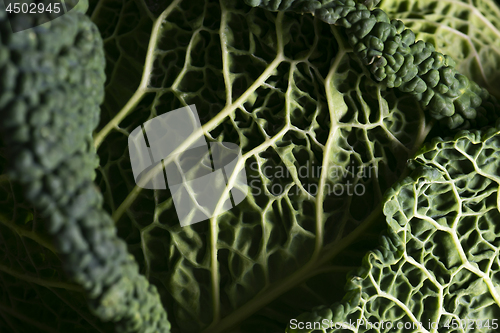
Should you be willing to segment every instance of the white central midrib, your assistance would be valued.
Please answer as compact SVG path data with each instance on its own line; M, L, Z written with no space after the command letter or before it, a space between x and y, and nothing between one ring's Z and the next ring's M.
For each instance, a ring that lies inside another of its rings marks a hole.
M324 189L326 184L327 175L329 174L329 168L330 156L335 142L337 138L338 125L336 122L339 118L340 113L347 110L347 105L343 103L337 107L333 100L334 96L338 94L338 91L333 92L332 88L333 84L332 80L335 72L346 54L346 50L341 47L329 72L325 80L325 89L328 107L330 115L330 130L323 154L323 160L320 178L318 186L318 192L316 200L316 231L315 248L311 260L313 263L317 259L323 246L323 206L325 195ZM337 112L334 111L337 109L342 109Z

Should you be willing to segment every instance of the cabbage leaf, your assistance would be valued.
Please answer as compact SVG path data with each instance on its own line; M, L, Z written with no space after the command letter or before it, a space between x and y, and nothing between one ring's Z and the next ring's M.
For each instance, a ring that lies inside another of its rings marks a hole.
M412 236L408 221L397 214L398 197L412 203L410 191L430 188L442 191L428 198L445 204L428 209L444 210L461 197L449 195L454 183L445 177L437 161L417 157L413 165L420 164L410 177L407 162L438 129L413 97L373 82L368 71L352 53L342 31L306 14L270 11L245 5L243 1L215 1L91 0L89 14L103 35L107 66L106 95L94 141L100 160L96 182L104 197L104 207L114 219L119 236L125 240L141 271L158 290L174 332L281 332L296 317L321 305L313 318L350 317L404 318L395 305L411 296L418 319L433 318L428 306L435 310L437 285L469 301L475 291L498 283L485 267L477 266L473 274L465 274L476 258L447 256L454 251L451 231L417 234L410 250L417 251L421 235L436 237L432 252L432 270L451 268L458 272L457 284L440 280L448 275L434 277L410 265L400 234ZM137 127L152 118L191 103L196 105L207 142L235 142L241 149L251 194L237 207L206 221L181 228L169 190L146 190L135 185L128 148L128 135ZM58 257L44 233L40 217L23 200L20 191L4 176L0 176L2 206L0 220L2 242L0 326L8 331L23 331L27 327L41 331L110 332L110 325L95 320L85 306L80 288L65 280ZM496 85L500 56L498 8L491 0L474 3L454 1L383 1L381 7L413 28L419 37L435 43L437 49L454 57L463 72L498 97L500 92ZM388 265L401 288L391 296L393 312L383 313L387 301L367 299L387 283L377 270ZM482 300L487 307L470 316L499 316L493 293ZM389 243L364 257L367 252L377 246L380 232L386 228L385 213L396 233L383 238ZM362 268L348 285L349 306L341 302L347 272L363 264ZM466 219L466 228L459 237L479 240L483 234ZM479 258L485 258L495 230L487 232L485 245L476 244ZM472 17L448 18L451 7L472 9ZM448 317L463 318L463 307L455 306ZM405 281L404 268L412 271L415 279ZM420 286L430 281L437 284L424 290ZM466 140L476 134L463 134L460 140ZM441 145L455 146L450 138ZM0 161L0 170L3 175L5 160ZM401 271L389 263L400 262ZM391 199L383 199L387 190Z
M464 131L447 140L437 138L425 146L410 163L413 170L410 176L394 185L385 195L383 210L387 220L388 230L381 240L382 245L364 257L362 267L352 274L346 287L347 293L344 300L329 307L319 307L298 317L297 322L324 322L329 332L433 332L497 332L499 327L498 319L500 315L500 262L499 258L500 234L498 223L500 219L500 151L500 121L497 127L482 131ZM295 329L296 324L287 331L292 332L313 332L306 329Z

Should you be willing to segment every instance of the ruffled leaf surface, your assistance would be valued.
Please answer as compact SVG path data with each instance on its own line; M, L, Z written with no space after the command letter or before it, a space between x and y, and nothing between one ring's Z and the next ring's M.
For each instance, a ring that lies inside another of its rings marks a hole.
M461 132L453 139L444 140L439 138L426 145L412 161L413 173L397 184L385 194L384 209L388 228L387 235L382 237L380 247L365 256L362 267L352 274L346 287L347 293L342 303L335 304L330 307L319 307L297 318L298 322L327 322L325 332L497 332L499 327L498 319L500 315L500 263L499 259L500 235L498 224L500 217L499 187L500 183L500 126L483 131ZM288 332L313 332L311 329L295 329L295 324Z
M404 173L407 160L422 143L430 127L421 109L412 98L380 86L372 81L341 38L336 39L331 27L309 15L271 12L228 1L173 1L158 15L149 5L131 1L119 6L110 0L97 4L93 17L103 32L108 58L108 82L100 130L94 135L101 160L98 179L108 209L115 219L120 236L126 240L142 271L159 290L173 326L183 332L209 332L266 330L272 332L282 330L290 318L318 304L341 298L346 271L357 265L365 252L375 244L379 228L363 234L370 225L382 222L380 206L383 192ZM142 189L135 184L127 146L129 133L146 121L180 107L195 104L208 142L232 142L240 147L251 193L236 207L214 218L181 228L169 190ZM336 287L325 293L325 281L338 280ZM117 21L99 18L110 10Z

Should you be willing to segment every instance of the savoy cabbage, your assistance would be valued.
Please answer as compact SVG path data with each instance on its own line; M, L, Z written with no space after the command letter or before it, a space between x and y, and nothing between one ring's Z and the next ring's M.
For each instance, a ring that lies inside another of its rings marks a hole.
M500 318L500 125L497 121L500 71L500 7L491 0L274 1L92 0L86 15L73 11L40 27L12 34L3 11L1 15L0 69L2 74L0 104L2 139L0 154L0 332L302 332L365 332L367 326L335 328L335 323L380 322L423 324L417 328L375 328L370 332L495 332L494 319ZM170 191L144 189L135 184L127 140L132 131L154 117L186 105L196 105L207 142L232 142L240 147L250 193L238 206L206 221L181 227ZM405 35L390 56L402 58L400 66L409 70L380 75L382 53L368 53L399 34ZM411 49L413 37L396 21L393 35L384 30L369 30L379 23L392 24L376 6L393 19L400 19L426 45L421 49ZM424 95L419 79L448 101L438 105ZM423 71L414 60L420 56L442 66ZM368 33L354 40L355 23ZM36 172L37 163L25 157L32 152L44 169ZM372 23L362 23L341 6ZM366 41L373 43L366 52L360 45ZM29 105L29 113L18 105Z

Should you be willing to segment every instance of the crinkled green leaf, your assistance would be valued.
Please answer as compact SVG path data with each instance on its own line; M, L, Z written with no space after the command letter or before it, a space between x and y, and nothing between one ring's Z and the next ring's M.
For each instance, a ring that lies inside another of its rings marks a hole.
M103 0L90 2L92 17L103 35L107 62L106 100L102 107L101 122L94 139L101 159L97 182L104 196L106 209L113 214L118 231L139 263L142 271L159 290L174 332L282 332L289 320L317 305L329 304L341 298L346 272L360 264L363 254L374 246L383 221L381 206L382 195L405 171L407 160L421 144L430 128L422 111L412 98L374 84L337 31L309 15L274 13L248 7L237 1L210 1ZM181 228L169 192L165 190L142 190L134 184L126 140L131 131L149 119L188 104L196 104L208 141L234 141L242 150L247 174L260 194L255 193L235 208L211 220ZM4 297L1 301L0 326L1 330L50 329L61 331L110 331L109 327L90 318L81 296L60 278L59 262L41 241L27 235L32 229L28 211L11 217L13 201L2 201L2 236L12 242L4 251L6 269L2 270ZM362 195L337 195L329 191L336 185L363 184L366 190ZM48 253L45 261L28 266L30 254ZM493 68L496 55L480 57L483 68ZM19 310L30 306L29 321L17 311L8 311L17 306ZM12 198L10 184L0 199ZM372 174L357 175L358 166ZM308 167L310 172L305 177L297 172ZM481 39L483 48L491 47L491 42ZM49 268L40 273L32 267ZM283 195L274 191L285 188Z
M387 13L379 9L369 10L365 5L353 0L332 0L326 3L305 0L305 8L295 8L300 2L296 2L289 9L286 5L283 10L290 10L302 13L313 13L317 17L330 24L341 27L354 53L372 74L372 78L377 82L383 83L385 87L397 89L405 93L413 95L433 118L439 120L442 125L454 131L473 128L482 128L497 119L500 106L495 99L491 97L485 88L481 88L455 69L456 63L451 57L436 50L433 44L415 39L415 35L411 30L407 29L402 21L389 17ZM281 11L281 6L274 8L275 1L250 4Z
M23 199L22 192L18 185L11 183L3 173L5 161L0 149L0 292L0 332L7 332L110 332L113 327L99 321L88 309L83 290L78 285L68 282L58 255L50 241L44 227L44 222Z
M363 1L359 0L355 2L364 4L369 8L377 7L385 11L393 19L400 19L414 32L418 40L422 40L433 44L439 52L449 55L458 63L457 70L488 90L499 98L498 86L500 61L500 22L498 18L500 14L500 6L492 0L462 0L458 1L414 0L395 0ZM321 7L328 8L331 1L311 1L307 0L285 1L270 1L244 0L254 6L260 6L270 10L290 10L312 12Z
M457 70L488 90L499 99L500 93L498 82L500 78L500 23L500 7L491 0L469 0L451 1L443 0L439 1L431 0L382 0L378 6L392 17L402 20L408 28L415 32L417 39L423 40L434 45L438 51L451 56L457 63Z
M0 133L5 146L2 152L7 158L5 172L17 185L21 186L25 199L45 220L37 223L50 239L68 277L85 291L87 303L93 314L102 320L115 322L115 332L170 332L170 326L158 293L139 272L137 264L127 250L126 243L118 238L112 217L102 209L102 197L94 183L95 169L99 162L93 145L92 134L99 120L100 107L104 93L104 70L105 64L102 39L97 28L88 17L78 11L71 11L42 25L16 33L9 16L9 10L0 5L1 55ZM30 21L28 13L23 13L15 17L26 24Z
M422 150L412 162L414 170L411 175L394 186L385 196L384 207L388 228L388 235L382 238L382 245L364 258L363 266L350 278L346 288L348 292L342 303L327 307L316 308L314 312L301 315L296 321L331 321L339 327L341 323L351 323L353 328L327 330L330 332L408 332L410 326L412 332L497 332L499 327L500 307L500 230L498 224L500 220L500 125L495 128L483 131L461 132L452 140L435 139ZM390 323L394 326L391 330L376 328L370 330L368 323ZM312 332L312 330L299 330L290 327L289 332Z
M145 274L158 288L173 326L186 332L207 332L230 331L239 325L241 330L252 330L257 321L241 322L274 300L278 303L260 314L258 327L275 331L283 328L289 318L332 297L338 297L346 271L357 264L368 246L336 256L372 223L379 219L382 194L405 170L406 161L420 145L430 127L425 121L423 112L411 97L382 89L371 81L341 39L339 44L328 25L308 15L274 13L241 5L236 7L230 1L174 1L154 23L148 46L145 39L147 16L133 1L116 8L135 18L136 25L121 33L124 22L105 40L107 49L134 39L138 47L118 51L114 59L108 58L111 68L101 130L94 136L101 159L99 182L108 208L115 218L120 236L126 240ZM196 104L207 140L232 142L240 145L252 195L233 209L210 220L184 227L180 226L169 190L142 190L134 184L127 144L130 132L149 119L182 106ZM118 84L124 71L134 71L145 58L145 69L141 82L129 101L115 98L131 88L130 81ZM340 285L327 296L320 290L326 276L337 279ZM102 2L93 14L99 23L99 12L111 7L111 2ZM291 290L301 294L300 301L284 294ZM361 195L347 195L347 186L352 193L356 184ZM364 242L371 246L376 236L373 232ZM108 35L106 21L100 27Z

